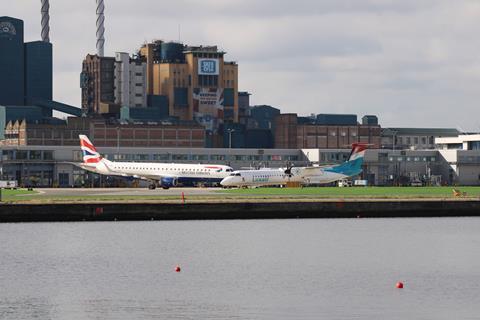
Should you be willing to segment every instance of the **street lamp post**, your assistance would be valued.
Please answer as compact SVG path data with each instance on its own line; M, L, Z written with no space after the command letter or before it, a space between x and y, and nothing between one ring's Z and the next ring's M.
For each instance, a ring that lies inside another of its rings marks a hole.
M231 148L232 142L232 133L235 132L235 129L227 129L227 130L229 134L229 148Z
M397 131L392 131L392 147L393 151L395 151L396 141L396 135Z
M119 159L119 144L120 138L119 133L120 129L117 125L116 129L117 135L117 148L116 152L117 154L116 158L117 156L117 162Z

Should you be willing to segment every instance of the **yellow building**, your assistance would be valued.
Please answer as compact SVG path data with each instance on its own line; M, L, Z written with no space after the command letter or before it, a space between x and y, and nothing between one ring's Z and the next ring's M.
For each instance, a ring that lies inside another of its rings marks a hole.
M168 43L160 41L156 41L143 45L138 54L147 62L147 95L164 95L168 97L169 109L169 115L178 117L182 120L196 120L205 125L206 129L215 131L219 123L225 122L238 122L238 65L234 62L228 62L224 60L225 52L221 51L215 46L202 46L194 47L172 42Z

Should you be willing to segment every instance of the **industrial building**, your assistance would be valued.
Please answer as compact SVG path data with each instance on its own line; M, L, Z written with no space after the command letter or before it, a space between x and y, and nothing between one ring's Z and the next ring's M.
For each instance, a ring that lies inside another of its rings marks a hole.
M138 59L131 59L128 53L118 52L115 55L115 72L114 76L115 82L115 90L114 94L115 98L115 103L121 106L125 106L139 108L143 108L147 107L146 82L146 63Z
M381 148L386 148L395 150L410 149L417 150L436 149L436 143L434 139L444 137L457 137L460 133L457 129L451 128L383 128L381 132Z
M98 114L117 113L118 115L120 106L117 106L117 110L112 110L115 103L115 84L114 80L115 64L115 58L111 57L101 57L97 55L92 55L88 54L82 64L82 72L80 78L80 82L82 98L82 113L88 116Z
M480 134L477 133L473 134L460 134L455 137L449 137L435 138L435 143L439 151L438 151L448 164L449 168L449 173L463 183L468 184L476 185L480 184Z
M225 52L220 50L215 46L189 46L175 42L166 42L158 40L144 45L140 48L138 55L147 63L147 95L163 95L168 97L169 114L183 120L195 120L205 125L207 130L215 131L218 127L219 122L228 121L238 122L238 67L237 63L224 60Z
M0 19L0 50L1 54L0 65L0 104L2 106L19 106L34 105L37 100L52 100L52 43L42 41L24 42L23 21L15 18L2 16ZM51 109L42 109L44 116L51 117Z
M380 148L380 137L381 129L377 121L372 121L371 116L367 116L363 118L363 124L358 124L356 115L323 115L321 114L316 117L299 117L294 113L290 114L280 114L275 119L275 132L274 136L275 148L287 148L296 149L301 148L308 149L312 148L327 149L337 149L344 148L356 142L361 142L371 144L373 148Z
M80 109L61 103L52 100L53 77L52 70L52 45L49 41L48 32L48 19L42 19L42 41L36 41L24 43L23 20L9 17L0 17L0 51L1 55L0 64L0 111L0 145L8 144L5 139L5 131L7 124L19 121L38 124L42 123L51 125L62 124L62 120L52 117L53 109L73 115L80 116ZM48 14L42 11L42 15Z
M97 146L134 147L205 147L205 128L195 123L178 121L173 123L141 122L132 122L120 123L116 121L111 122L99 119L84 117L69 117L67 121L56 124L44 123L37 124L22 120L8 122L5 128L5 139L0 140L0 146L75 146L79 144L78 135L83 134L89 136Z

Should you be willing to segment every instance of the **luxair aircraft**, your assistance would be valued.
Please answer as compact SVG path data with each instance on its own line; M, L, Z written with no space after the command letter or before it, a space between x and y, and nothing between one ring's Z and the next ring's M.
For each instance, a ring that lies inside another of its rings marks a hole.
M83 163L77 164L79 167L92 172L105 175L119 176L150 181L149 189L155 189L158 185L164 189L176 186L178 183L201 182L205 183L210 182L217 183L234 171L231 167L222 165L194 164L177 164L137 162L116 162L110 161L102 157L90 141L86 135L79 135L81 148L83 155Z
M245 170L235 171L221 181L221 185L225 187L244 187L285 185L290 182L305 184L321 184L333 182L357 175L362 172L362 167L365 151L368 145L359 143L354 143L349 157L347 161L338 165L331 165L318 167L302 167L270 169L250 170Z

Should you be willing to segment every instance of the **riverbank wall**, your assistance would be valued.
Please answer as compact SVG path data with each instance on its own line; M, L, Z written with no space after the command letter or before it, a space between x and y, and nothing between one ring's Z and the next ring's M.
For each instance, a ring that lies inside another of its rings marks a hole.
M381 200L341 200L337 201L307 201L269 202L171 203L153 203L149 202L121 203L68 203L26 204L4 203L0 204L0 222L38 222L71 221L160 220L194 220L217 219L283 219L306 218L391 218L414 217L443 217L480 216L480 200L474 200Z

